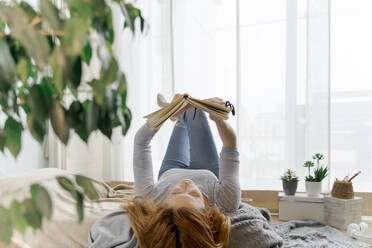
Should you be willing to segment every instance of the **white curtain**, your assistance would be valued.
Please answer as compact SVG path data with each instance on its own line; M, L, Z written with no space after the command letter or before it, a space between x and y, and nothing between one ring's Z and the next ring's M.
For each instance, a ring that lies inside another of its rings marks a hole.
M124 21L119 9L114 9L114 16L116 24L115 32L116 36L114 48L118 55L119 62L121 67L126 73L128 82L128 106L131 108L133 116L132 123L127 135L121 141L120 145L115 147L113 153L115 166L120 169L117 173L113 174L112 178L118 180L133 180L132 160L133 148L133 140L136 132L144 123L143 116L158 109L156 102L156 93L162 93L169 99L173 93L172 52L171 45L170 6L169 1L157 1L138 1L137 5L141 10L148 24L147 30L144 35L133 35L128 29L123 32L122 29ZM161 162L172 127L172 123L167 123L157 135L152 145L154 168L154 174L157 176Z
M372 179L372 72L371 68L372 60L372 32L370 32L370 26L372 22L372 1L366 0L333 0L331 4L331 108L331 138L332 170L331 172L333 177L342 178L348 173L351 175L361 169L362 174L353 181L354 189L358 191L366 191L371 192L372 188L371 177Z
M120 150L120 165L124 170L124 179L132 180L131 143L135 132L144 121L141 117L155 109L155 96L159 91L170 97L172 92L187 92L196 97L202 98L219 96L234 103L237 109L237 116L230 119L231 124L238 132L241 161L241 183L243 188L252 189L281 189L279 177L287 168L295 169L302 178L304 174L303 162L311 158L312 153L320 152L328 156L329 152L328 133L329 128L328 115L329 55L329 12L328 1L312 0L279 0L249 1L205 0L149 1L143 0L138 2L151 26L146 37L133 37L127 44L129 34L122 34L123 39L118 47L126 61L122 63L129 76L129 91L130 103L135 115L129 135L123 139ZM154 162L154 171L156 175L170 135L171 124L169 123L159 136L155 138L153 146ZM220 150L221 144L214 126L213 131ZM325 181L325 191L330 182Z

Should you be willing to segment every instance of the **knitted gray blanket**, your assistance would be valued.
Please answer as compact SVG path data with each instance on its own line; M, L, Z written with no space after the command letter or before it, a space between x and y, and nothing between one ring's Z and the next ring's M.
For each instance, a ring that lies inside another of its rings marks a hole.
M270 213L265 209L256 208L243 203L237 212L232 214L226 213L231 218L232 224L230 248L267 248L271 247L298 248L367 248L369 247L360 243L341 232L331 227L316 221L302 221L300 220L270 224Z
M272 226L277 233L284 239L284 247L289 248L299 247L314 248L368 248L368 246L362 244L352 239L348 236L341 232L331 227L319 222L313 221L305 221L295 220L297 221L282 222L273 224Z
M230 217L231 221L231 228L229 248L247 248L251 247L258 248L273 248L282 247L283 243L283 238L277 234L273 228L270 224L270 214L267 209L257 208L244 203L241 203L238 210L232 213L223 213Z

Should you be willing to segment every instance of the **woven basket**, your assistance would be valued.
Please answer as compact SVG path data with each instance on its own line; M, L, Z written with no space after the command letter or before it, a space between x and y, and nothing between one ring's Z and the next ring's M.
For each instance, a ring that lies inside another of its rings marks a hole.
M343 199L353 199L354 197L354 195L353 186L351 182L339 181L335 181L333 185L332 191L331 193L332 197Z

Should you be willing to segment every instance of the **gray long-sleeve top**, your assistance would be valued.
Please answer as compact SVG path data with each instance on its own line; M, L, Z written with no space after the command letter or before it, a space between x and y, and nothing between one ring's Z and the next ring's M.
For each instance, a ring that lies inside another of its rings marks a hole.
M220 164L219 179L209 170L200 169L196 170L192 169L170 169L163 173L156 184L154 180L151 152L151 147L150 143L157 131L149 128L145 123L136 133L134 141L134 154L133 158L134 174L134 190L136 196L146 196L158 203L166 200L170 191L183 179L191 179L196 184L203 194L207 197L208 201L211 206L216 206L227 212L235 211L239 206L241 198L239 179L239 154L236 147L223 147L220 153Z

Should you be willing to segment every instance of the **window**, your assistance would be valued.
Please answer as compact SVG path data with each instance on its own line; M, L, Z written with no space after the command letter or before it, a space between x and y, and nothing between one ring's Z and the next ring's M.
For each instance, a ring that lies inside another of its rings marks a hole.
M367 0L359 0L355 1L345 0L331 1L331 100L331 131L332 177L342 178L347 174L352 175L361 169L362 173L353 183L355 191L371 191L372 185L370 180L372 176L372 72L370 68L372 61L372 33L368 31L372 20L370 13L372 10L372 2Z
M278 0L245 1L211 0L201 1L191 0L167 1L138 1L146 7L144 12L151 25L148 36L141 38L141 51L130 66L142 68L128 71L132 91L129 95L135 117L129 136L123 139L121 150L130 147L133 134L143 122L142 116L156 109L155 98L157 92L162 92L169 97L175 92L187 92L196 97L220 96L236 104L238 115L229 121L238 131L241 160L241 184L243 189L281 190L280 175L288 168L295 169L302 180L298 190L304 190L303 179L306 173L303 163L311 158L314 153L323 153L327 158L323 164L329 164L332 173L323 183L323 191L329 191L334 179L363 170L362 174L355 182L355 191L369 191L367 184L372 172L372 114L370 104L372 100L372 74L369 69L372 52L372 36L367 31L372 20L369 14L372 9L372 4L367 0L349 1L300 0L296 1ZM168 123L153 143L154 174L157 174L171 132L172 124ZM120 160L125 169L124 176L126 180L132 180L130 152L121 153ZM222 144L218 140L217 131L213 129L219 150Z

